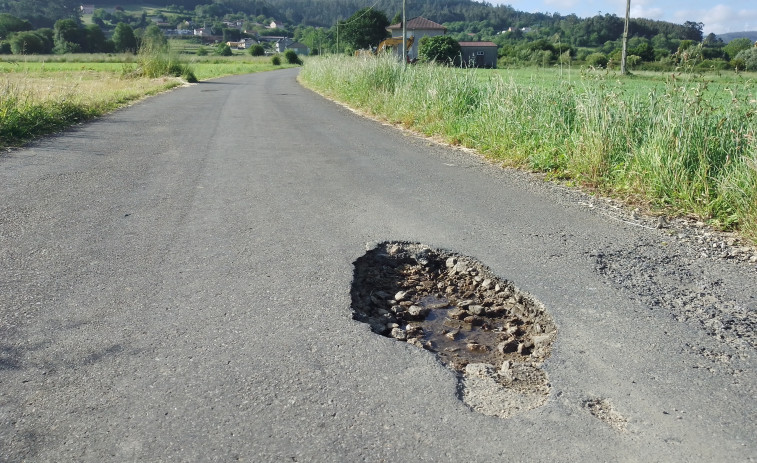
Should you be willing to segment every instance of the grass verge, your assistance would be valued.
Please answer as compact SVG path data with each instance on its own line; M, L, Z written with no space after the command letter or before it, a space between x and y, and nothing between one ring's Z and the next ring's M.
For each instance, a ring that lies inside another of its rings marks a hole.
M15 56L0 56L0 148L18 146L37 137L58 131L77 123L95 118L140 99L182 85L189 80L190 73L198 80L206 80L231 75L267 71L291 66L274 66L267 57L257 58L249 56L192 58L191 62L178 59L170 53L161 53L148 56L125 54L90 54Z
M757 87L753 78L742 76L730 77L678 75L622 78L601 73L576 73L569 79L522 78L499 71L464 70L422 65L405 68L391 59L326 57L309 59L299 77L310 88L362 110L428 135L441 137L448 143L473 148L502 164L544 172L553 177L673 215L696 216L721 229L736 230L757 244Z

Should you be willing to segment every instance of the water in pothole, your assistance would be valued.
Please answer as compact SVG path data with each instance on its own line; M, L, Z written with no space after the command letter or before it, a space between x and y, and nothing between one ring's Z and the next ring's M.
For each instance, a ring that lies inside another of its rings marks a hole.
M505 417L539 406L546 402L550 387L546 374L540 367L550 354L556 331L554 323L542 304L528 294L521 292L511 283L494 275L488 268L473 258L415 243L385 242L374 247L354 262L355 274L351 291L353 316L357 320L369 324L374 332L435 353L443 364L457 372L461 383L461 398L468 405L484 414Z

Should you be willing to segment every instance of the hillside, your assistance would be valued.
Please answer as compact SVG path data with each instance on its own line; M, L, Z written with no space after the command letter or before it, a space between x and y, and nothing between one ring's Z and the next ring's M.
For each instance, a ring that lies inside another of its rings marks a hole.
M745 31L743 32L735 32L731 33L719 34L718 37L722 39L726 44L732 40L745 37L757 43L757 31Z
M562 16L558 14L532 13L518 11L508 5L495 6L485 2L481 3L471 0L414 0L407 5L407 17L422 16L442 24L458 23L455 29L469 31L469 29L486 30L489 35L510 29L534 28L549 29L567 38L583 36L584 40L575 39L572 44L578 46L597 45L617 38L622 32L622 20L613 14L598 15L592 18L579 18L574 15ZM298 26L333 27L339 19L347 19L359 9L372 6L383 11L390 20L402 11L402 0L303 0L143 0L144 7L179 7L188 13L203 12L202 16L218 17L246 15L255 17L270 18L284 22L290 28ZM29 20L35 27L49 27L58 19L77 14L80 3L69 0L2 0L0 4L0 13L8 13L20 18ZM683 25L643 19L635 19L631 21L630 35L650 38L661 33L674 38L702 41L701 28L691 22ZM139 8L140 2L132 0L125 2L106 0L101 2L94 2L97 8L112 8L120 6L132 11Z

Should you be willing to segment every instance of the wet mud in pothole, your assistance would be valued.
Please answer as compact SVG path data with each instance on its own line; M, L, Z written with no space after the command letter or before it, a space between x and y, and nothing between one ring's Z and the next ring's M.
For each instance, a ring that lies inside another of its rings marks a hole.
M370 326L373 332L435 353L442 363L458 374L461 399L470 407L484 414L506 418L544 404L548 398L549 386L547 375L540 367L549 356L556 336L556 326L543 305L529 294L521 292L511 283L494 275L488 268L473 258L415 243L385 242L372 248L354 262L354 277L351 291L353 318Z

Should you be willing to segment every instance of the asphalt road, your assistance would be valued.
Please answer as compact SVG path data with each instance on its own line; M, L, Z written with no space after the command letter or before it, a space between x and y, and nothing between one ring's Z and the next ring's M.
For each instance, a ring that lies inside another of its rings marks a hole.
M446 148L361 117L298 86L294 69L215 80L162 94L88 124L0 157L0 461L753 461L757 456L757 364L754 346L711 334L697 317L638 288L600 271L608 256L647 264L629 267L635 281L648 281L649 292L677 289L697 300L699 288L718 288L707 295L742 311L742 329L756 312L754 266L702 257L666 233L624 222L586 205L592 201L521 174L490 166L467 152ZM349 300L354 261L366 252L366 243L389 240L418 242L472 256L544 303L558 326L558 338L546 367L552 387L548 404L506 420L476 413L459 400L457 379L428 352L372 333L367 326L352 320ZM590 414L585 402L605 398L627 422L623 432ZM673 261L689 270L688 277L659 270Z

